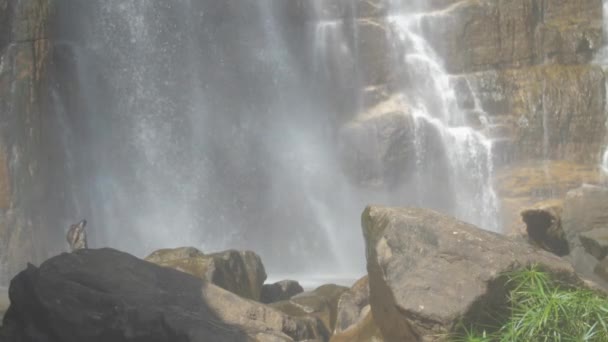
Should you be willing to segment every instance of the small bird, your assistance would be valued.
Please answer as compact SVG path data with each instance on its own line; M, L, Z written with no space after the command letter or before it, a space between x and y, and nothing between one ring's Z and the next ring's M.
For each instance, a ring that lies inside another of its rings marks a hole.
M71 252L81 249L87 249L88 247L86 234L85 227L87 223L87 220L82 220L77 224L71 225L67 233L67 241L70 247Z

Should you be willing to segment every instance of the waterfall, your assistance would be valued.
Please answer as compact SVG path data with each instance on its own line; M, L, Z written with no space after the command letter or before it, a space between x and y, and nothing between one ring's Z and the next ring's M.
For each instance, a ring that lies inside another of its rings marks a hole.
M462 219L476 224L487 229L498 231L498 201L493 188L493 172L492 141L479 132L468 126L465 112L459 107L451 76L446 72L441 60L422 33L422 22L430 16L440 16L445 14L439 13L408 13L399 5L395 5L389 21L393 29L394 37L399 43L399 58L394 68L405 70L404 88L408 90L405 95L405 105L414 107L414 116L417 122L422 121L433 126L441 135L443 145L447 154L447 171L444 176L451 179L452 191L455 195L454 214ZM424 153L421 142L417 142L419 153ZM427 184L435 180L428 179L421 182ZM418 164L423 157L417 156ZM418 175L418 179L423 179L424 175ZM421 131L417 129L416 137ZM478 104L476 110L481 111Z
M371 188L351 180L341 157L339 134L365 110L364 91L390 88L363 82L355 2L334 18L323 12L327 2L315 1L309 18L294 20L291 2L243 0L235 4L207 1L102 0L93 2L66 0L59 3L56 53L62 72L57 76L53 102L67 122L56 129L65 131L70 177L78 186L72 186L73 219L88 218L92 246L111 246L142 256L158 248L192 245L208 252L229 248L248 248L259 253L271 274L301 272L351 275L363 272L365 259L359 219L360 213L368 203L427 206L443 210L488 229L498 230L496 196L492 189L492 142L468 125L466 112L458 106L452 78L420 30L426 14L405 13L396 7L387 21L391 32L385 37L394 57L397 82L396 106L408 106L410 116L395 116L396 123L412 124L414 170L394 166L386 172L401 182L392 187ZM367 135L355 129L352 137L367 149Z

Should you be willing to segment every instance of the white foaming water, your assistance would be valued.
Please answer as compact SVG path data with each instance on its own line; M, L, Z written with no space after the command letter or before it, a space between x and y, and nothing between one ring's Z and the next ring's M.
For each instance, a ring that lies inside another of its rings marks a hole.
M413 113L416 119L416 135L420 134L420 120L432 125L441 133L443 144L448 157L449 176L452 180L452 191L455 196L455 205L454 214L462 219L476 224L489 230L498 231L498 201L493 188L493 173L492 142L482 134L467 126L465 114L458 106L450 75L446 72L439 57L422 34L421 23L426 17L434 14L401 14L401 5L393 7L393 14L389 19L402 50L402 66L395 66L406 71L409 79L405 81L412 85L406 95L407 106L414 107ZM424 153L422 142L416 141L418 153L417 160L419 164L421 159L420 153Z

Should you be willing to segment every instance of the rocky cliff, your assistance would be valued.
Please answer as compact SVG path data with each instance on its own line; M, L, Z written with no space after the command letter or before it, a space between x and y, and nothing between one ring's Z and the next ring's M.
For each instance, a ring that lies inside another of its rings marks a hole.
M41 213L46 194L45 170L49 161L44 142L49 132L44 129L47 124L47 72L51 57L51 45L49 33L49 21L53 14L50 0L5 0L0 2L0 95L0 166L0 260L1 274L13 274L24 267L28 261L36 261L46 256L44 247L47 240L47 231L42 228ZM5 283L7 279L0 278L0 282Z

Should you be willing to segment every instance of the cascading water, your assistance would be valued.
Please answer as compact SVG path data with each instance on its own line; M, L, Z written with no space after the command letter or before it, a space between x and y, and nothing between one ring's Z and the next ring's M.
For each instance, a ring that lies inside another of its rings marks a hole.
M455 195L455 205L452 210L455 215L467 221L475 223L487 229L499 231L497 195L494 193L492 177L493 171L492 142L483 135L467 125L465 112L459 108L451 76L442 67L442 62L422 34L422 21L431 16L442 16L442 12L432 13L408 13L406 8L400 4L393 6L389 21L394 31L395 38L399 43L399 57L396 62L402 61L404 65L396 65L395 69L404 69L406 75L404 83L405 93L405 105L414 108L413 113L417 128L421 126L420 121L430 125L440 132L443 145L447 154L449 171L444 176L451 178L452 191ZM428 184L434 180L428 179L417 183ZM417 174L419 181L425 175ZM419 154L425 150L418 147ZM418 141L420 129L416 135ZM417 141L417 147L423 144Z
M394 33L387 36L395 56L395 74L406 75L399 85L398 103L411 109L416 168L404 184L382 189L365 187L346 177L338 141L341 128L364 110L360 94L362 84L354 6L346 17L326 18L318 15L302 25L292 22L286 1L195 1L103 0L92 2L69 0L60 2L57 38L56 112L67 117L59 130L65 129L72 202L61 222L88 217L93 246L110 245L142 256L156 249L191 244L207 252L229 248L250 248L261 254L270 274L303 272L362 273L365 261L358 217L367 203L428 206L444 210L488 229L497 230L496 197L492 189L492 143L467 125L466 114L458 106L451 78L444 69L419 28L425 15L407 13L407 9L394 5L388 23ZM313 12L319 12L326 2L316 0ZM391 175L410 171L393 167ZM358 136L365 146L368 138Z

